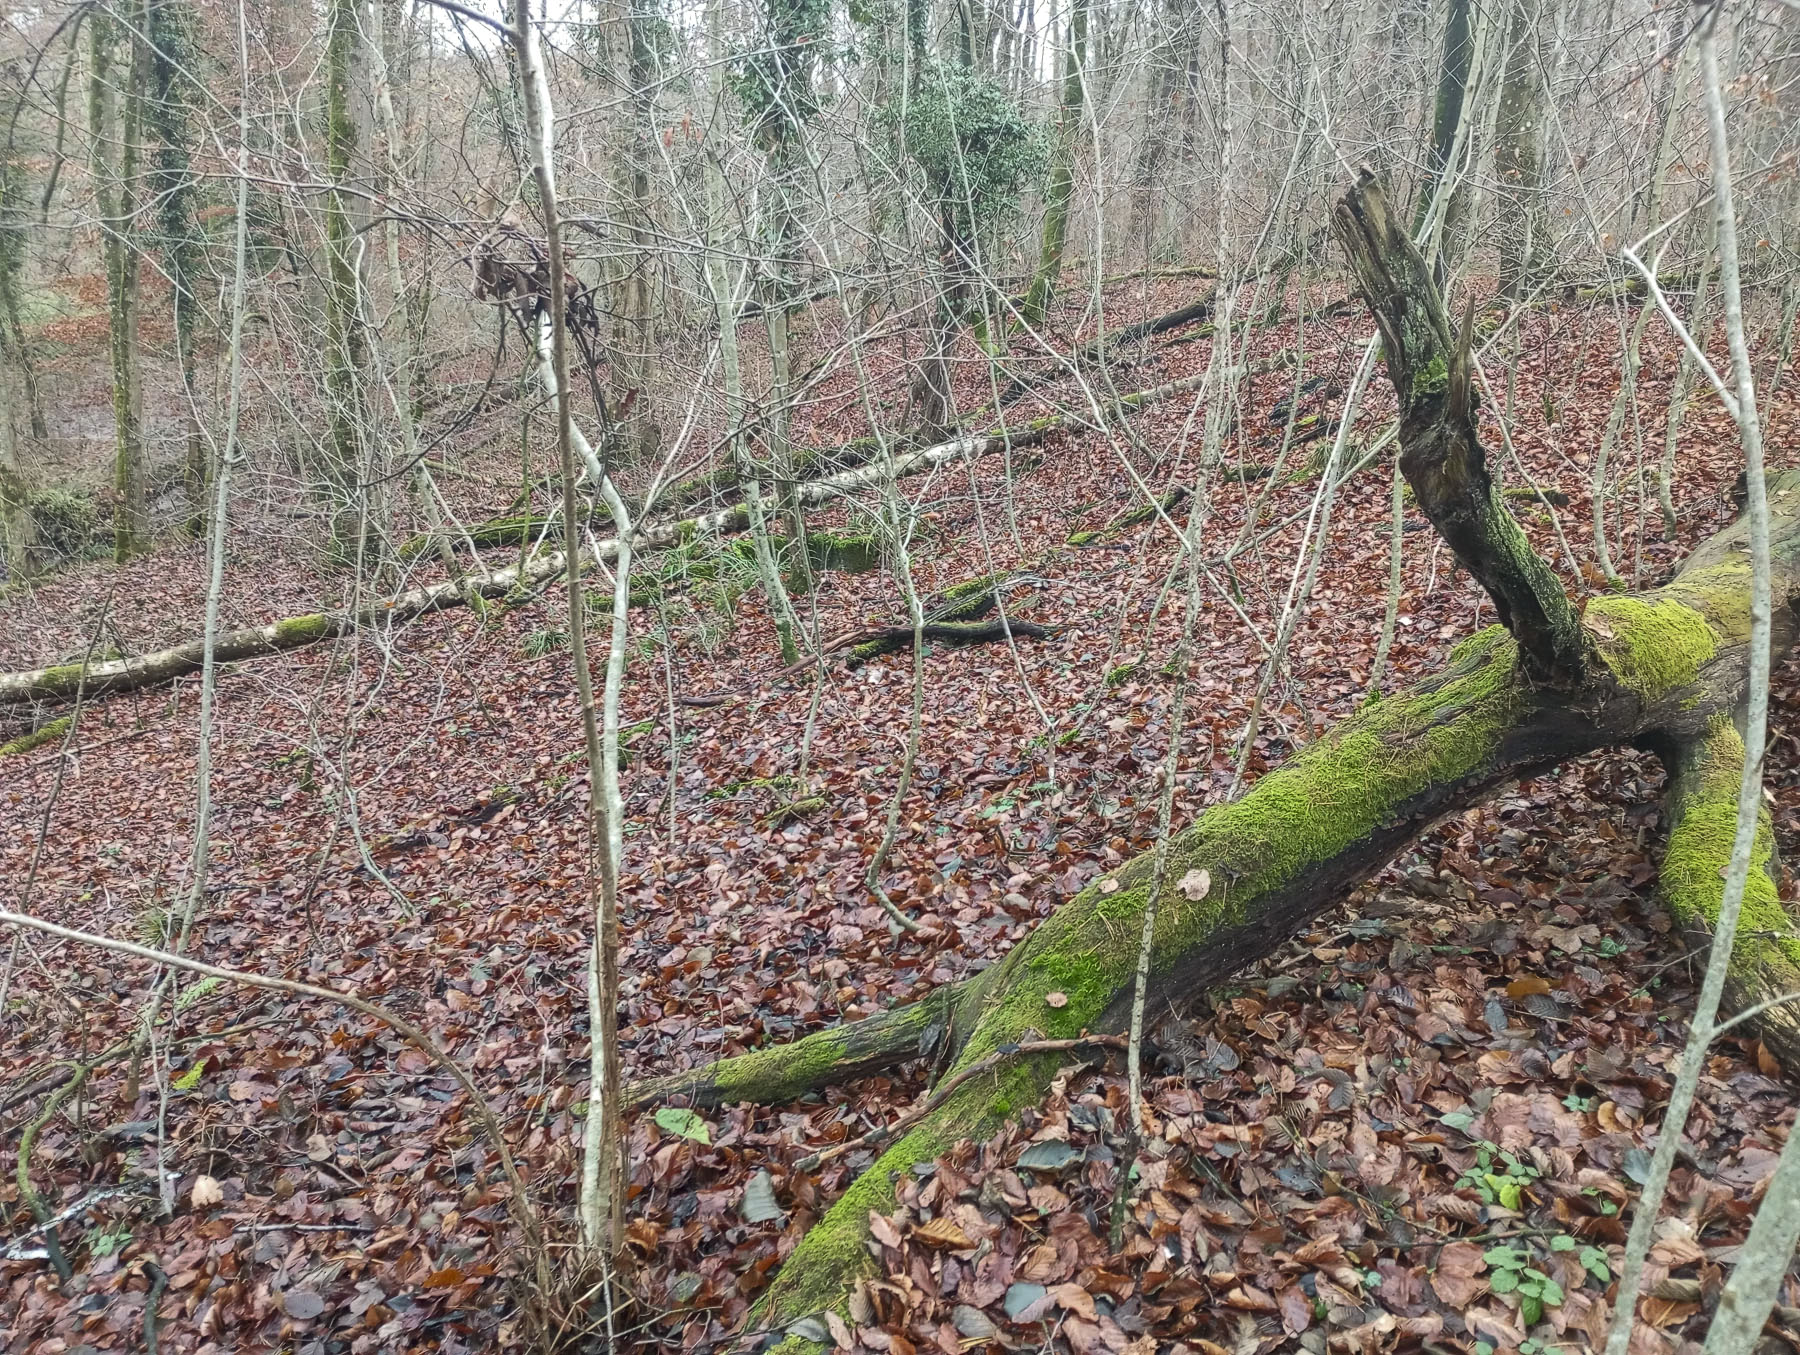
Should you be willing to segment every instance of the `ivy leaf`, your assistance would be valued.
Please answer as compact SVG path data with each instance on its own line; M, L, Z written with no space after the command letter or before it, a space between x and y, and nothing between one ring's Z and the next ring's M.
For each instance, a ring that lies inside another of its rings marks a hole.
M693 1110L671 1107L662 1107L656 1111L653 1118L658 1127L667 1132L707 1145L711 1143L710 1130L705 1120Z

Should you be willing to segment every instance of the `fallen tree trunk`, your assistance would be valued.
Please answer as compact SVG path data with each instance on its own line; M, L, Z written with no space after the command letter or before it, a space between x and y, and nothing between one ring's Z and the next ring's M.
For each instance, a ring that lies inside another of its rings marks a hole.
M1488 475L1475 425L1466 349L1456 344L1423 260L1387 214L1378 186L1366 176L1339 207L1338 228L1379 322L1401 409L1402 468L1427 515L1515 627L1495 626L1460 643L1444 672L1362 710L1261 778L1240 800L1209 809L1168 843L1149 966L1152 1006L1183 1000L1272 951L1441 816L1470 805L1498 784L1602 747L1641 742L1670 750L1674 823L1667 890L1676 909L1702 930L1718 896L1717 866L1731 850L1729 816L1743 754L1728 720L1746 685L1750 570L1741 524L1708 542L1669 585L1644 595L1594 597L1578 617L1552 573L1535 558ZM1000 1055L1038 1042L1120 1032L1129 1020L1140 933L1155 871L1148 853L1099 878L949 1001L945 1081L980 1066L876 1158L798 1244L752 1316L755 1329L781 1331L787 1355L817 1350L815 1314L847 1311L853 1288L870 1272L869 1215L894 1208L897 1177L967 1138L982 1139L1045 1095L1064 1061L1061 1053ZM1740 1003L1800 988L1800 944L1770 888L1751 915L1757 943L1739 957L1734 995ZM1800 471L1771 480L1778 652L1793 644L1800 593ZM1782 1007L1759 1015L1770 1048L1799 1054ZM793 1086L779 1053L760 1052L772 1084ZM715 1070L712 1082L746 1088L752 1080Z
M365 628L390 626L467 602L471 596L494 599L548 580L564 569L562 552L552 552L485 576L424 587L379 600L361 608L324 611L224 633L217 638L216 658L224 664L290 651ZM909 476L1012 448L1035 445L1054 432L1090 425L1084 416L1060 413L1007 429L956 439L892 457L894 475ZM86 665L85 691L90 697L127 692L199 672L205 644L197 638L144 656ZM83 685L83 664L75 663L0 675L0 706L70 700ZM637 536L635 550L667 548L703 536L747 530L748 510L739 505L646 529ZM878 482L889 472L885 463L835 474L799 487L798 498L806 505L820 504ZM1200 387L1205 374L1122 396L1119 407L1130 411ZM598 544L598 559L614 557L618 544L610 540Z
M1102 335L1088 341L1075 350L1065 362L1059 361L1048 371L1032 376L1015 373L1000 390L994 403L1001 409L1035 386L1062 376L1071 370L1081 370L1119 349L1169 331L1210 319L1214 308L1214 293L1210 290L1205 296L1174 310Z
M1665 741L1658 751L1669 772L1667 795L1669 838L1660 870L1659 890L1670 911L1696 949L1704 949L1716 925L1735 834L1745 746L1731 716L1716 714L1697 738ZM1755 1022L1765 1047L1789 1070L1800 1070L1800 1008L1790 999L1800 992L1800 940L1778 894L1772 824L1767 804L1763 804L1723 1001L1726 1010L1742 1013L1762 1009Z
M1015 636L1043 639L1055 634L1056 628L1014 618L979 621L998 606L999 593L1005 588L1009 575L980 576L948 588L926 603L923 639L955 644L987 643ZM809 655L774 675L773 682L781 682L817 665L826 657L847 653L847 667L855 668L875 657L911 648L915 632L909 623L849 630L820 646L816 655ZM691 708L714 708L751 695L751 687L678 697L679 704Z
M1013 636L1041 639L1054 635L1054 628L1015 618L996 618L986 621L964 622L926 622L920 631L924 640L960 645L997 642ZM915 632L910 624L867 628L856 635L847 660L848 666L855 667L886 654L899 652L912 648Z
M478 548L513 547L529 548L541 533L553 524L553 519L542 514L516 513L493 518L469 527L466 534L468 541ZM440 534L429 532L413 536L401 544L397 554L405 561L418 558L442 541L460 544L463 538L452 531L446 531Z

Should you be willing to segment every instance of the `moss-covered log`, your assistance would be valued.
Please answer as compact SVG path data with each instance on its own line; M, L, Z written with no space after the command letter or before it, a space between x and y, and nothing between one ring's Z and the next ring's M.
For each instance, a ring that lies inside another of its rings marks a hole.
M0 758L19 755L30 752L65 736L71 725L73 716L63 716L47 722L33 730L0 746Z
M1173 514L1189 496L1189 492L1184 486L1175 486L1151 503L1143 503L1113 518L1102 528L1076 531L1067 538L1066 544L1077 547L1089 545L1103 540L1127 528L1141 524L1165 514Z
M913 1003L815 1033L792 1043L750 1051L694 1070L639 1081L625 1088L628 1109L668 1103L705 1107L739 1103L780 1104L827 1086L888 1070L908 1062L931 1057L939 1049L961 991L961 985L945 985Z
M1395 853L1436 817L1469 805L1499 782L1603 746L1658 738L1707 751L1677 783L1695 786L1690 803L1734 795L1742 745L1728 748L1720 718L1741 696L1748 639L1748 568L1738 527L1709 543L1670 586L1642 596L1595 599L1584 616L1591 680L1575 701L1534 682L1511 635L1498 625L1461 643L1447 671L1354 716L1257 782L1241 800L1211 809L1171 841L1152 957L1152 1005L1197 992L1271 951ZM1050 917L999 964L966 985L953 1010L948 1067L953 1072L1013 1042L1121 1030L1128 1018L1136 943L1151 881L1151 859L1144 855L1101 878ZM1019 1108L1039 1101L1059 1068L1057 1058L1022 1059L965 1087L883 1153L797 1247L759 1312L761 1323L785 1330L801 1318L842 1305L868 1267L867 1215L893 1207L895 1176L966 1138L988 1136ZM1795 943L1764 935L1787 932L1777 906L1751 915L1760 946L1740 964L1739 1001L1800 986ZM1800 473L1786 473L1770 487L1780 544L1778 645L1792 643L1800 575ZM1684 857L1686 839L1701 836L1706 815L1691 811L1670 853L1682 897L1718 892L1717 843ZM1206 871L1212 889L1196 903L1179 886L1194 871ZM809 1347L801 1336L788 1337L790 1351ZM1704 899L1687 906L1704 916Z
M236 662L288 651L372 625L391 626L437 610L465 604L471 596L491 598L540 584L564 569L562 552L549 552L527 562L524 569L508 568L463 583L447 582L382 599L358 611L335 610L303 615L223 634L218 639L220 662ZM1087 426L1085 419L1056 414L988 434L956 439L893 457L891 463L842 472L799 486L796 497L807 506L825 503L876 482L888 474L909 476L995 453L1007 447L1032 446L1064 428ZM203 643L196 640L137 658L88 665L86 690L90 697L135 690L200 671ZM82 685L82 665L76 663L0 675L0 705L71 700ZM706 535L747 530L749 513L742 504L641 530L635 546L639 550L667 548ZM1208 377L1204 373L1121 397L1118 406L1132 411L1198 388ZM610 559L617 550L615 541L599 542L599 559Z
M392 627L438 610L467 604L472 597L501 598L518 589L528 589L566 572L562 551L541 552L523 565L406 591L355 609L335 609L285 618L271 623L224 632L217 636L215 656L219 663L239 662L298 649L362 629ZM0 705L71 700L79 690L92 697L138 689L199 672L204 656L204 639L196 638L180 645L140 656L86 664L72 663L0 676ZM742 529L741 510L730 510L659 527L642 534L642 547L669 547L703 532ZM598 557L605 561L617 553L615 541L598 543Z
M921 630L925 641L962 645L999 642L1013 636L1039 639L1048 638L1053 632L1049 627L1016 618L996 618L986 621L965 622L961 621L927 622ZM897 625L870 629L862 640L849 648L846 663L853 668L883 655L910 649L915 633L912 626Z
M1501 782L1607 745L1646 743L1671 749L1677 811L1667 887L1677 911L1702 922L1717 909L1720 816L1728 807L1742 757L1726 718L1741 699L1748 669L1750 571L1742 523L1709 540L1669 585L1644 595L1594 598L1578 619L1549 570L1532 554L1487 474L1458 351L1421 261L1365 177L1339 210L1340 227L1380 322L1402 407L1402 466L1432 521L1499 602L1510 627L1495 626L1459 644L1446 671L1355 715L1263 777L1240 800L1210 809L1168 843L1150 962L1151 1006L1189 996L1272 951L1440 816L1466 806ZM946 1054L952 1075L1017 1044L1122 1030L1129 1017L1139 937L1154 877L1148 854L1120 866L1057 910L1000 963L969 983L954 1005ZM983 1138L1047 1092L1060 1060L1025 1056L963 1085L876 1159L798 1245L756 1311L756 1327L780 1331L789 1354L817 1349L801 1319L846 1307L854 1286L869 1272L868 1217L894 1207L896 1177L966 1138ZM1759 887L1751 898L1751 936L1733 981L1739 1002L1800 986L1800 950L1771 891ZM1800 471L1770 481L1778 652L1793 644L1800 593ZM1203 871L1208 890L1185 889Z
M1658 748L1669 774L1667 797L1669 836L1660 871L1660 892L1683 932L1702 949L1716 926L1736 831L1738 795L1745 758L1745 744L1731 717L1720 712L1699 736ZM1766 804L1762 809L1723 1001L1728 1011L1746 1012L1800 992L1800 932L1779 898L1772 822ZM1753 1022L1766 1047L1790 1070L1800 1070L1800 1006L1782 1001L1764 1010Z
M553 527L553 520L542 515L520 513L501 516L476 524L468 529L467 538L477 548L530 546L536 542L540 533ZM439 538L433 534L427 533L408 538L398 549L402 559L415 559L436 546ZM462 537L447 531L446 536L454 543L460 544Z
M996 406L1003 408L1034 387L1062 376L1070 370L1085 369L1123 348L1150 338L1211 319L1214 307L1214 291L1209 289L1204 296L1171 311L1096 337L1079 346L1065 362L1058 362L1047 371L1031 375L1014 372L996 396Z

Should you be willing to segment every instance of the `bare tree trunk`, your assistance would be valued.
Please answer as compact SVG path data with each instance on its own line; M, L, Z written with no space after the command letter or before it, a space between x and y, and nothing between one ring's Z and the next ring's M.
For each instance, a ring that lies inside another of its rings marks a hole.
M1046 199L1038 267L1018 312L1021 325L1040 326L1060 277L1074 183L1074 167L1083 107L1089 12L1088 0L1073 0L1064 65L1064 76L1053 163Z
M739 430L746 414L738 343L738 307L725 256L725 210L723 173L716 150L707 152L706 161L709 249L706 258L706 276L714 298L718 321L728 427ZM733 431L729 451L732 475L744 491L757 570L779 641L784 668L799 663L793 607L783 583L770 540L758 474L743 434ZM709 55L716 72L714 84L715 116L724 116L726 85L725 53L721 27L721 0L712 0L707 9Z
M325 133L328 187L325 196L326 276L325 387L328 431L325 473L330 498L332 551L342 563L367 559L375 546L369 493L365 488L364 376L367 363L366 337L361 319L363 245L355 230L344 189L351 177L358 135L350 105L358 31L355 0L327 0Z
M41 443L48 435L41 393L38 386L35 360L24 332L19 297L26 261L28 211L23 192L24 171L16 155L0 150L0 358L12 366L17 373L29 415L30 437ZM9 112L9 121L16 119L20 106L15 102Z
M383 0L366 0L367 39L375 117L383 155L385 190L389 203L383 224L386 268L396 327L390 370L393 408L401 431L401 456L420 512L440 560L453 579L461 576L461 569L448 533L432 477L419 446L413 384L414 359L412 306L401 258L399 208L394 200L401 189L403 134L393 103L390 68L386 51L386 22Z
M1447 0L1446 19L1427 161L1427 172L1419 193L1416 224L1423 222L1435 199L1444 192L1444 179L1452 167L1453 154L1462 122L1475 48L1471 0ZM1433 254L1433 275L1441 286L1444 264L1440 249Z
M0 366L0 563L7 581L26 579L36 572L36 526L30 510L28 485L22 473L18 453L17 404L13 398L14 371Z
M1537 269L1539 256L1546 249L1547 215L1543 208L1541 108L1543 97L1542 55L1545 48L1543 17L1544 0L1513 0L1507 53L1499 96L1499 123L1495 152L1500 214L1498 225L1500 258L1499 281L1501 295L1511 298L1522 296Z
M1634 1329L1639 1285L1668 1182L1717 1027L1717 1014L1734 974L1734 945L1744 913L1787 930L1777 894L1770 912L1769 831L1762 776L1769 706L1769 681L1778 625L1774 607L1777 585L1771 517L1771 495L1764 468L1762 434L1742 306L1733 183L1715 36L1720 10L1714 6L1700 20L1698 48L1708 119L1721 292L1731 363L1731 383L1720 382L1718 392L1737 422L1745 461L1746 517L1743 527L1745 554L1737 569L1748 572L1748 630L1742 742L1736 757L1685 779L1690 790L1686 820L1691 826L1705 821L1690 805L1706 798L1705 783L1722 775L1727 791L1734 768L1737 781L1731 847L1716 902L1711 908L1711 878L1689 885L1704 892L1713 939L1682 1063L1664 1113L1661 1130L1628 1237L1607 1344L1607 1355L1626 1355ZM1725 734L1717 714L1708 732L1715 758ZM1754 1327L1745 1339L1759 1333L1773 1289L1772 1274ZM1786 1033L1800 1026L1784 1012L1770 1029ZM1784 562L1781 597L1788 604ZM1702 863L1721 874L1716 858ZM1709 839L1720 840L1716 821ZM1786 1270L1786 1254L1776 1273ZM1751 892L1753 877L1762 888Z
M548 270L548 295L537 298L543 328L549 329L548 392L556 408L562 481L570 639L589 767L589 828L596 869L592 884L593 932L588 975L590 1092L585 1127L579 1206L583 1243L605 1261L622 1245L624 1192L620 1064L617 1033L619 941L618 892L623 843L623 805L619 787L619 700L624 668L633 527L625 504L576 429L569 383L569 330L566 313L567 292L554 163L554 114L530 0L514 0L511 37L519 62L532 168L543 220ZM585 639L586 596L581 586L581 529L575 492L577 442L586 453L591 479L611 510L617 533L610 639L602 704L598 723Z
M201 429L195 377L196 321L201 303L203 240L197 216L198 183L190 165L192 133L189 82L198 66L198 51L194 39L194 17L187 0L146 0L146 33L148 45L150 93L146 119L157 140L150 183L163 242L163 262L170 281L177 360L186 433L185 478L192 515L190 526L197 529L204 523L209 471Z
M134 33L129 39L122 102L114 84L115 20L98 12L90 18L90 80L89 117L97 207L101 216L108 285L108 312L115 441L114 476L114 554L121 563L147 547L137 315L138 301L138 259L135 243L139 135L142 123L143 44ZM141 8L131 9L132 28L141 33ZM107 144L116 138L119 148L116 164Z

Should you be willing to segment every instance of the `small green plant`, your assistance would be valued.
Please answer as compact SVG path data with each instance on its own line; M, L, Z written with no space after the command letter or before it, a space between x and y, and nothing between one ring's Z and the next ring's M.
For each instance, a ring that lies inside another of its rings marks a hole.
M1520 1318L1527 1327L1534 1325L1542 1319L1545 1308L1562 1304L1564 1294L1560 1285L1531 1263L1536 1259L1522 1248L1500 1245L1488 1249L1483 1256L1491 1270L1490 1287L1495 1294L1518 1293Z
M542 628L528 633L523 642L523 650L528 659L538 659L567 648L569 644L569 637L566 631Z
M1489 1141L1482 1141L1477 1146L1475 1164L1463 1173L1456 1183L1457 1189L1474 1189L1485 1203L1515 1210L1521 1206L1524 1188L1540 1177L1540 1171Z
M133 1235L127 1227L101 1229L90 1236L90 1250L93 1257L97 1259L115 1254L131 1241Z
M182 989L178 995L174 1005L177 1012L185 1011L222 986L224 980L215 976L208 976Z
M1609 1217L1618 1214L1618 1205L1597 1188L1591 1187L1584 1187L1581 1193L1595 1200L1602 1215Z
M154 948L163 946L168 940L172 916L168 909L155 905L149 905L138 914L135 921L137 936L141 943Z
M1595 1098L1591 1096L1583 1096L1577 1093L1571 1092L1563 1098L1561 1103L1565 1109L1578 1113L1587 1113L1593 1110L1595 1103Z
M1550 1248L1553 1252L1575 1252L1577 1259L1588 1273L1601 1285L1610 1284L1612 1276L1604 1251L1597 1247L1581 1244L1577 1238L1567 1234L1561 1234L1551 1239Z

